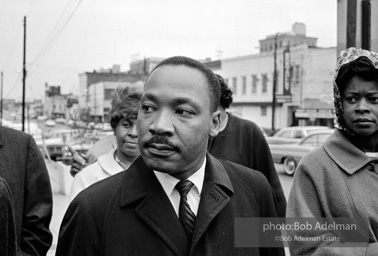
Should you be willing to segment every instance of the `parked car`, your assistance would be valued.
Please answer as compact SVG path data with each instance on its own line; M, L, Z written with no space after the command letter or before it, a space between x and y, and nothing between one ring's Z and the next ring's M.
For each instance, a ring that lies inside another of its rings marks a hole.
M28 133L33 136L36 135L40 135L42 134L42 130L40 129L36 123L32 122L26 122L24 126L24 130L27 134ZM8 123L8 127L17 130L22 130L22 123Z
M109 132L109 131L113 132L113 130L110 124L108 123L104 123L103 126L102 130L105 132Z
M62 118L56 118L55 121L56 123L65 124L66 124L66 119Z
M58 137L55 138L43 139L36 141L36 142L42 153L45 156L49 155L51 160L57 161L61 159L63 155L63 151L64 143L62 138Z
M293 126L291 127L286 127L281 129L271 137L266 137L268 144L280 144L295 143L299 142L304 138L311 133L317 131L326 130L330 130L332 129L326 126Z
M45 126L50 127L54 127L56 124L54 120L50 119L49 119L45 121Z
M71 119L67 122L67 124L69 127L73 127L75 125L75 121Z
M103 128L103 123L98 123L94 125L94 128L98 130L102 130Z
M45 121L49 118L47 116L43 115L42 116L38 116L37 119L39 121Z
M296 143L280 144L269 144L270 149L274 163L283 164L284 172L288 175L292 176L294 173L298 163L303 156L317 147L321 146L333 132L333 129L324 129L322 130L316 130L312 131L304 138L300 142Z

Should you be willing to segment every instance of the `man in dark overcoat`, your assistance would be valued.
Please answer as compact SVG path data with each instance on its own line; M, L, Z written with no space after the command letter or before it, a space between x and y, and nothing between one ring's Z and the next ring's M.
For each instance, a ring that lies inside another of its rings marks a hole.
M141 154L127 170L95 184L83 191L73 200L66 213L61 226L56 256L83 255L159 255L163 256L178 255L225 255L284 255L283 248L239 248L234 246L234 222L236 217L277 217L277 208L273 190L264 176L260 173L227 161L220 161L207 153L208 136L217 136L219 125L219 114L218 107L220 91L218 80L214 73L199 62L186 57L172 57L161 62L149 75L145 83L138 116L138 142Z
M17 238L19 254L37 256L46 254L52 243L52 235L49 229L52 213L52 194L50 180L43 157L32 136L23 132L0 126L0 177L4 178L8 184L13 198Z

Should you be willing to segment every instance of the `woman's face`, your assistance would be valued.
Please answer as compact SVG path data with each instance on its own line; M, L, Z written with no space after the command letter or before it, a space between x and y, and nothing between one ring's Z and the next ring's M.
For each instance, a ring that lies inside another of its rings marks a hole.
M344 117L347 128L351 131L357 135L362 136L370 136L378 131L378 83L375 81L366 81L355 75L347 84L345 90L342 96L342 102L344 113Z
M126 158L130 158L130 157L134 158L140 154L138 144L138 139L136 125L136 119L130 119L122 118L118 123L114 131L115 133L116 138L117 142L117 147L118 151L124 154Z

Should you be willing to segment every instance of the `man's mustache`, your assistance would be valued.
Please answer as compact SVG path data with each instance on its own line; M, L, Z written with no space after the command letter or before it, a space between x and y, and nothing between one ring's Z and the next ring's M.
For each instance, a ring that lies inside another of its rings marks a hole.
M151 137L144 145L148 147L152 146L154 144L160 144L165 145L169 147L178 152L180 152L180 149L175 145L169 141L167 137L160 135L156 135L152 137Z

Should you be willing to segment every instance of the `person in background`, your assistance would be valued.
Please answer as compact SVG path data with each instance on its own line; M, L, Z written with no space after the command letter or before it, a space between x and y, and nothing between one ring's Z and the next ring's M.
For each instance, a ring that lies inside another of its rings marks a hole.
M152 71L146 80L138 114L138 140L141 156L136 159L127 171L121 172L95 184L80 193L71 203L62 221L57 248L56 256L85 255L142 255L166 256L181 255L215 255L219 256L240 255L284 255L284 248L240 248L234 246L234 222L236 217L277 217L277 211L274 193L264 175L248 168L228 161L218 160L207 152L208 137L217 135L220 124L218 106L220 94L219 82L215 74L201 63L190 58L178 56L161 61Z
M104 137L99 140L89 149L85 155L80 155L80 159L74 158L71 167L70 172L73 177L78 173L84 168L89 165L97 161L98 157L107 153L112 150L112 149L117 148L117 142L115 137L113 133ZM141 85L139 86L143 87L143 85L141 82L137 82L136 85Z
M220 102L218 108L220 112L220 119L221 121L219 134L215 137L209 137L208 150L209 153L218 158L227 160L244 166L262 172L269 182L275 193L277 199L278 209L278 214L281 218L285 216L286 208L286 199L278 176L274 165L269 147L259 127L254 122L240 118L227 112L226 112L233 100L232 96L232 92L228 87L223 78L219 75L217 75L221 86L221 93Z
M89 149L85 155L80 154L80 159L74 158L73 157L73 162L71 166L70 172L73 177L78 173L84 168L97 161L98 158L116 148L117 148L117 143L116 138L114 134L112 134L104 137L99 140Z
M78 193L92 184L98 181L120 172L128 168L133 161L140 155L137 141L136 120L141 96L143 88L139 83L134 85L122 85L113 91L111 104L111 108L109 112L111 126L114 131L114 136L116 140L117 147L109 150L109 152L99 157L96 162L86 167L76 175L71 186L70 199L72 200Z
M7 183L4 179L0 177L0 255L5 256L17 256L17 242L15 222L14 215L14 205L11 193Z
M45 255L50 247L52 242L52 235L49 229L52 213L52 193L49 175L42 155L32 136L23 132L0 126L0 175L8 184L13 198L16 227L17 243L20 250L19 254L26 255Z
M317 246L311 247L302 246L290 248L291 255L378 255L378 164L378 54L362 49L350 48L341 52L337 59L336 68L333 84L336 115L336 128L334 132L321 147L303 157L295 172L293 186L288 200L287 217L320 217L328 219L347 217L352 220L359 218L366 220L368 225L368 242L366 246L353 247L347 245L341 232L341 241L319 239ZM333 237L337 231L325 230L314 234L312 238L326 236ZM300 235L302 231L298 231L293 235Z

